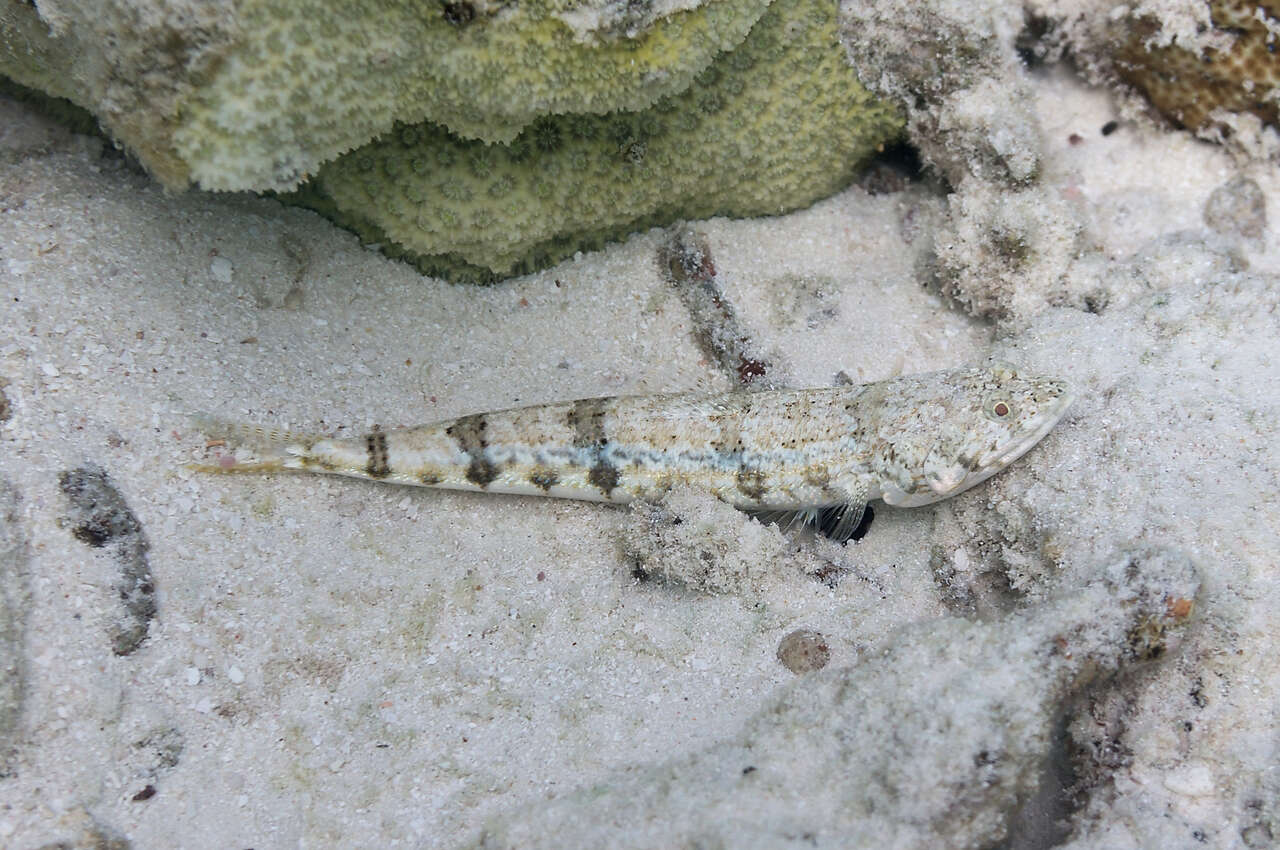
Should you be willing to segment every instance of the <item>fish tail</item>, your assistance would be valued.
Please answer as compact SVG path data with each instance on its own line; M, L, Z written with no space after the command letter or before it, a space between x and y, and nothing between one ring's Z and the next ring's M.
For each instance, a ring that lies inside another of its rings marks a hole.
M185 466L193 471L223 474L232 473L258 473L305 468L313 446L321 437L289 430L227 421L201 414L191 417L193 425L211 439L211 445L222 445L227 451L211 463L190 463ZM236 458L235 450L240 448L250 449L255 456L247 461Z

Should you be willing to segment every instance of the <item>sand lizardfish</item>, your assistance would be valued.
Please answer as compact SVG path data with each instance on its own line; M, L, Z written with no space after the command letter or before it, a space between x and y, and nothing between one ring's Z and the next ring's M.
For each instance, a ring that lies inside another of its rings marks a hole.
M854 386L772 391L603 397L474 414L434 424L370 432L355 438L327 438L246 426L206 426L207 431L260 449L258 458L244 463L231 457L198 468L221 472L301 470L428 487L625 503L635 500L658 500L675 484L700 488L743 510L780 514L786 512L814 521L822 514L830 536L844 541L856 530L868 502L877 498L896 507L922 506L963 492L1003 469L1038 443L1058 422L1074 397L1061 379L1024 375L1008 365L999 364L914 375Z

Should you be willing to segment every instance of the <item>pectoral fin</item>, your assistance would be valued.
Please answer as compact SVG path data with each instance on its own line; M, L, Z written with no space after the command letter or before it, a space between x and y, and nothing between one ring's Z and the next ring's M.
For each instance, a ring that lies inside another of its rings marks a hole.
M832 540L844 544L851 540L861 539L866 533L874 513L865 501L843 505L833 506L822 511L815 525L822 534Z
M873 511L865 501L790 511L749 511L749 513L763 523L774 523L787 534L798 528L808 526L829 539L844 544L851 539L856 540L864 536L873 516Z

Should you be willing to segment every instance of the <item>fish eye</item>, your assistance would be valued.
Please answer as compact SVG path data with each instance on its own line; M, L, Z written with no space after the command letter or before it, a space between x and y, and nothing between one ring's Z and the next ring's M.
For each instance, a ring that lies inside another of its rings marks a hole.
M1000 421L1006 421L1014 416L1014 408L1011 402L1004 398L994 398L989 400L986 406L987 415L991 418Z

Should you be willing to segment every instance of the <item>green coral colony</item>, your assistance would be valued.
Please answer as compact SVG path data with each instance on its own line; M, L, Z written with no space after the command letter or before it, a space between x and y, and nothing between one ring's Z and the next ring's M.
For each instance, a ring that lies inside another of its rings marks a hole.
M740 46L721 55L686 88L641 111L543 117L531 123L510 145L463 141L434 124L404 125L328 165L293 199L316 208L428 272L462 280L488 281L536 269L639 229L681 219L776 214L802 207L845 186L861 163L901 127L893 109L872 99L847 65L836 35L835 4L821 0L777 0L763 15Z
M489 281L538 268L645 227L698 217L776 214L806 205L845 186L860 163L901 130L901 118L859 85L838 41L834 0L385 0L371 5L363 0L236 0L232 16L204 6L185 31L182 16L134 21L127 16L101 20L71 4L62 10L57 34L36 17L41 6L11 5L0 16L14 38L0 40L0 73L86 106L168 186L195 182L207 190L273 190L286 200L312 207L429 272L460 280ZM157 77L140 59L168 46L181 46L169 73ZM135 79L127 116L115 114L128 79ZM113 68L110 91L87 70L100 65ZM153 121L125 120L136 115L163 116Z
M211 163L225 143L306 147L326 160L350 148L353 130L362 133L361 144L395 119L408 124L429 119L463 138L509 143L527 125L541 115L645 110L661 97L681 91L721 53L739 46L770 0L708 0L688 11L660 16L651 0L602 3L598 0L384 0L375 4L326 0L240 0L241 29L253 36L223 62L218 72L186 108L186 128L177 135L190 161ZM247 120L256 130L251 141L241 133Z

